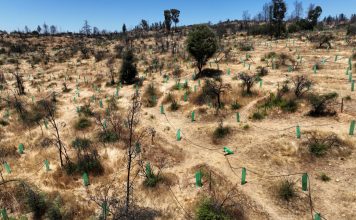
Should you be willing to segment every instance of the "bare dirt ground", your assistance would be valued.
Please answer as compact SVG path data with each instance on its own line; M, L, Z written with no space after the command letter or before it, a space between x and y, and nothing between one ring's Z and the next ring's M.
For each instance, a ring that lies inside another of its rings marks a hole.
M135 185L138 202L141 206L149 207L160 212L156 219L188 219L193 218L196 202L210 191L209 183L203 177L203 188L195 187L195 172L202 167L208 167L212 172L212 178L223 179L224 183L213 185L224 194L235 188L238 193L236 198L243 208L246 219L310 219L317 211L326 219L356 219L356 159L354 149L356 137L349 135L350 122L356 119L356 93L351 91L351 85L345 72L353 52L342 40L334 41L332 49L318 49L310 42L296 38L274 41L263 38L250 38L254 45L254 51L244 52L233 47L233 61L219 63L219 69L223 70L222 82L230 84L232 89L225 96L226 100L236 100L243 106L237 110L231 110L229 104L218 114L206 105L198 106L191 102L190 95L187 102L183 101L183 91L171 89L177 83L172 75L166 84L159 72L149 73L140 89L141 94L152 81L162 94L157 101L157 105L151 108L143 106L140 116L140 127L153 127L156 132L154 143L147 139L143 148L153 165L164 157L168 162L162 173L168 180L151 189L143 186L143 178L139 177ZM25 149L24 153L1 157L11 166L12 173L1 172L4 179L20 179L25 180L47 194L58 194L62 197L64 209L72 210L74 219L87 219L100 213L100 207L88 199L99 187L112 181L115 186L123 186L125 175L125 151L122 143L102 144L97 141L96 134L101 128L94 124L87 130L77 131L73 128L75 121L79 118L75 108L89 102L92 95L96 95L96 101L90 104L94 111L105 111L99 107L98 101L116 93L116 87L104 86L109 79L108 70L104 61L97 62L92 58L78 62L77 57L63 63L51 63L46 66L39 66L34 69L27 63L23 61L20 66L24 76L27 103L31 103L32 95L35 101L48 96L52 90L58 93L58 113L57 120L60 125L60 133L70 155L74 157L75 151L69 144L77 137L85 137L93 140L105 171L103 175L95 176L89 175L90 183L88 187L83 186L81 176L68 176L60 167L57 150L53 145L41 146L41 142L47 137L53 138L53 129L38 126L28 129L19 123L15 112L10 112L9 125L0 127L0 148L17 149L18 143L24 143ZM307 76L315 83L311 91L320 93L337 92L339 96L334 107L338 116L313 118L307 115L310 107L306 101L301 102L297 111L293 113L286 113L278 109L270 110L267 116L261 121L250 119L259 103L267 98L286 80L302 74ZM241 81L236 79L237 74L241 72L254 73L258 66L266 66L266 62L260 59L270 52L285 53L296 59L298 55L304 57L298 70L288 72L285 66L275 69L268 65L268 75L264 76L262 86L257 83L253 88L254 95L248 98L236 94L240 92ZM305 144L308 132L335 133L341 139L348 143L347 153L331 153L321 157L314 157L309 154ZM282 201L274 190L277 183L285 179L295 180L296 196L290 201ZM130 99L136 87L126 85L119 89L119 96L117 103L123 116L130 103ZM203 86L198 87L198 81L191 80L195 69L186 62L178 61L182 71L180 78L181 82L187 79L191 90L196 85L199 92ZM217 142L212 140L212 135L221 117L231 131L228 136ZM176 111L169 111L169 104L164 104L165 115L160 113L160 107L169 92L179 97L180 108ZM25 215L14 199L6 201L1 200L0 206L7 208L9 216ZM137 56L140 76L145 76L142 58L150 60L156 53L149 50L142 50ZM310 192L303 192L301 188L301 178L303 173L308 173L310 184ZM230 36L223 39L224 43L231 45L246 38L239 36ZM67 81L68 87L72 89L69 93L62 93L63 74L72 77ZM247 168L247 184L241 185L241 167ZM313 74L313 64L328 59L317 72ZM327 182L320 180L320 173L326 173L332 179ZM51 170L47 173L43 163L45 159L49 159ZM344 101L344 111L340 113L341 99L347 96L352 99ZM235 152L231 155L225 155L223 149L225 145ZM2 70L5 74L12 69L13 65L2 65ZM57 38L50 44L54 45L69 40L63 38ZM301 139L296 138L296 125L301 127ZM176 133L179 128L183 137L180 141L176 141ZM100 85L100 92L95 91L92 87L93 82ZM12 87L14 80L8 75L8 86ZM154 39L146 39L144 44L153 45ZM195 121L191 122L190 114L195 109ZM116 42L111 41L108 47L112 51ZM40 85L40 92L32 83L37 81ZM78 98L75 90L77 81L80 94ZM240 122L236 122L236 112L240 112ZM160 55L162 59L171 59L170 55ZM243 63L246 53L252 57ZM182 39L179 44L182 49L185 43ZM166 68L163 73L172 74ZM5 97L7 93L3 90L1 96ZM119 61L114 68L119 69ZM0 114L5 115L5 107ZM7 186L0 191L7 191ZM334 61L336 54L339 60ZM227 74L228 68L232 74ZM104 108L108 103L104 101Z

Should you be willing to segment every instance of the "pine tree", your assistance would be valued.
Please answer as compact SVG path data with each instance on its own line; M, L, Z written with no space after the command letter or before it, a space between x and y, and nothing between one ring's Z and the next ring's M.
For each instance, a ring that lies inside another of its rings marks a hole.
M135 80L137 75L137 70L135 65L134 64L134 56L131 50L127 50L129 51L126 51L123 57L123 61L120 72L120 81L125 84L130 84L134 83Z

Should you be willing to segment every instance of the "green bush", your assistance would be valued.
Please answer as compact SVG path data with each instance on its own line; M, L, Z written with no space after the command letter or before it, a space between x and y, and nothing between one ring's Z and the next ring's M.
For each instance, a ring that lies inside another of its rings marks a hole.
M100 161L96 152L95 151L90 154L87 154L82 157L80 157L77 163L76 168L79 173L88 172L86 173L91 173L95 175L99 175L103 173L104 171L104 169Z
M80 116L82 114L86 117L90 117L94 115L93 111L91 109L89 104L87 104L83 106L80 106L79 110L78 112Z
M59 208L57 206L53 205L48 209L47 216L47 218L50 220L61 220L63 218Z
M0 125L5 126L9 125L9 122L3 119L0 119Z
M170 107L171 111L177 111L179 108L180 107L177 101L175 100L174 99L171 103Z
M241 106L236 100L235 102L231 104L231 108L232 110L236 110L241 108Z
M85 118L81 118L76 122L75 127L75 129L78 130L83 130L91 126L91 121L89 119Z
M39 193L36 192L27 186L26 187L26 195L27 205L33 213L34 215L34 219L41 219L42 217L45 213L47 208L44 196Z
M280 104L281 109L286 112L296 112L298 108L298 103L293 99L289 99L291 100L284 101L281 103Z
M328 149L327 145L326 145L322 143L313 143L309 144L309 149L310 153L317 157L321 157L321 156L325 155Z
M261 120L265 118L265 114L262 113L258 111L256 112L254 112L252 116L252 119L255 120Z
M107 131L103 131L98 134L98 137L101 142L106 143L110 143L117 142L119 139L119 137L116 132L108 130Z
M223 138L230 133L230 128L228 127L223 126L223 125L221 122L218 127L214 130L213 134L213 138L216 139L221 139Z
M157 184L161 179L161 177L160 176L153 173L151 174L146 176L146 179L144 181L144 185L148 187L155 187Z
M88 149L91 145L91 141L89 139L83 138L77 138L79 137L75 138L76 139L72 141L72 147L79 150L83 150Z
M294 186L294 182L293 182L289 180L285 180L281 182L280 183L278 186L278 194L280 198L284 200L289 201L296 196L296 194Z
M320 174L320 178L323 182L327 182L331 180L331 178L324 173L322 173Z
M226 214L225 214L221 207L215 204L214 203L212 199L204 199L198 206L196 213L197 217L197 220L227 220L232 219Z

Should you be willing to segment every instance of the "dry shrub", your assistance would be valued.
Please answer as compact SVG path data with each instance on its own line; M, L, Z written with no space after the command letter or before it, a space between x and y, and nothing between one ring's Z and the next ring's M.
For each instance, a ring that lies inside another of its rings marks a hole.
M321 157L329 155L338 156L346 156L350 155L353 148L353 144L338 137L335 133L329 132L328 133L315 131L309 131L304 134L307 138L308 139L301 144L304 146L305 152L309 152L310 156Z
M149 160L153 165L158 164L161 162L162 158L165 158L166 166L169 167L176 165L184 161L184 154L181 148L180 148L176 145L172 145L171 143L167 143L164 139L158 137L154 139L155 146L142 148L142 151L145 159ZM162 146L172 146L168 149Z

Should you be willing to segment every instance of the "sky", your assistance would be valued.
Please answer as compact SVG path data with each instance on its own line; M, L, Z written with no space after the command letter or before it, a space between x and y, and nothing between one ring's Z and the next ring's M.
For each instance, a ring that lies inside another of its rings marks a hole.
M141 19L147 20L151 23L156 22L163 21L163 10L174 8L179 9L181 12L179 25L186 25L200 23L204 23L210 21L215 23L229 19L232 20L241 18L243 11L247 10L252 17L261 11L263 4L269 0L0 0L0 30L12 31L15 30L23 30L26 24L32 30L44 23L57 26L60 31L77 31L83 26L84 20L88 20L89 25L98 27L100 30L104 29L112 31L116 30L120 31L124 22L129 29L140 23ZM323 10L321 17L343 13L349 17L352 14L356 13L356 0L302 0L304 9L306 11L310 3L321 6ZM293 2L296 0L286 0L289 15L293 10Z

